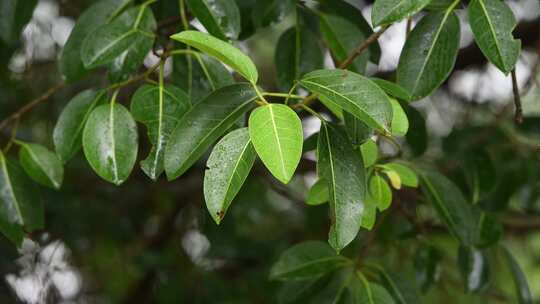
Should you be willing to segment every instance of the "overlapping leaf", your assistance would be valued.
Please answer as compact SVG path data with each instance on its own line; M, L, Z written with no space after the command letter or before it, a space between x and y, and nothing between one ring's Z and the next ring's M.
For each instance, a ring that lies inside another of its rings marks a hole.
M223 40L234 39L238 38L240 31L240 12L235 0L186 0L190 10L195 16L204 26L210 34Z
M219 224L223 218L232 201L240 190L248 175L256 158L256 153L251 143L249 133L247 128L242 128L231 132L222 138L215 146L207 162L207 167L204 178L204 195L208 211L216 223Z
M413 15L419 11L429 3L432 1L430 0L376 0L373 6L371 14L372 24L376 26L388 24L399 21Z
M246 83L241 83L220 88L192 107L181 119L171 135L165 150L165 170L169 180L175 179L181 175L195 163L209 147L235 123L239 117L251 108L253 103L257 96L252 86Z
M62 163L55 153L40 145L36 144L22 142L18 142L21 148L19 154L20 164L28 175L34 180L41 184L54 189L58 189L62 186L64 172Z

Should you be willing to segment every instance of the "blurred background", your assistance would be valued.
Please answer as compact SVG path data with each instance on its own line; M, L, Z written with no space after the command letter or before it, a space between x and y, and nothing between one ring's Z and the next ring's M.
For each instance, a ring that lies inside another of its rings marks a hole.
M313 163L307 155L294 181L288 187L277 185L258 163L221 226L216 226L207 213L202 194L204 160L178 180L152 182L138 168L120 188L107 183L94 174L81 153L67 165L64 186L57 192L41 188L46 210L46 229L26 240L20 250L0 236L0 303L276 303L280 285L268 280L269 268L283 250L302 240L326 240L329 224L327 206L308 206L303 202L307 191L316 178ZM507 1L519 22L513 34L522 40L523 53L516 68L526 119L521 127L514 127L512 120L512 81L489 64L474 43L465 11L458 11L462 24L461 47L455 70L440 90L430 97L412 104L419 114L406 141L405 159L436 165L460 182L462 160L472 149L488 147L497 188L482 198L483 207L499 214L505 228L504 241L525 271L534 299L540 299L540 163L538 147L540 140L540 79L539 75L540 35L540 0ZM40 0L17 42L13 44L0 43L0 120L61 81L57 59L78 17L94 1L86 0ZM507 272L493 259L491 290L495 290L493 298L464 294L455 265L457 242L436 228L439 223L431 209L422 202L413 202L416 213L434 225L428 237L446 251L439 272L456 284L436 286L426 294L426 303L515 303L511 296L513 286ZM19 138L52 147L52 131L61 110L72 97L84 89L106 84L107 78L103 72L96 72L83 80L65 87L22 119L17 132ZM389 214L394 220L385 220L368 257L401 268L403 259L413 255L415 247L410 245L412 225L399 215ZM274 56L277 39L293 22L293 16L284 16L282 22L259 30L239 45L257 62L264 88L276 91ZM379 66L369 66L368 74L391 79L405 40L406 22L394 25L380 37L382 56ZM152 6L158 20L178 13L177 1L161 0ZM361 9L366 19L370 20L370 1L348 1ZM318 130L318 120L307 118L303 120L307 136ZM367 234L363 232L343 254L354 253L361 245ZM122 91L119 101L127 105L136 85ZM12 129L6 128L0 132L0 144L7 143ZM144 156L150 147L144 145L139 155ZM332 60L327 53L326 66L333 67ZM153 65L153 59L149 53L146 64ZM479 133L485 134L483 140L476 140Z

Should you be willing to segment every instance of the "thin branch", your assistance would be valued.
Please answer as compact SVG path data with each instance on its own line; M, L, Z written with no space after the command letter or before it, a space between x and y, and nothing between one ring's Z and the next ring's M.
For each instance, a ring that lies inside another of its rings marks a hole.
M34 108L41 103L46 101L65 86L65 82L62 81L50 88L42 95L29 102L12 114L0 122L0 130L6 127L10 121L19 119L25 114L30 111Z
M352 52L338 67L338 68L343 69L347 67L365 50L373 43L378 40L378 39L389 27L389 25L385 26L383 26L380 30L376 32L371 35Z
M516 73L515 68L511 71L512 85L513 89L514 101L515 109L514 120L517 124L521 124L523 121L523 113L521 99L517 81Z

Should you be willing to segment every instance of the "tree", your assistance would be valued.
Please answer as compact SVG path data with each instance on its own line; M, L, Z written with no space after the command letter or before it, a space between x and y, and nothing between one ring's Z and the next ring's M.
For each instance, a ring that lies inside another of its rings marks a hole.
M166 302L182 300L192 303L226 302L235 303L476 303L480 301L534 303L525 274L512 252L520 247L510 242L518 234L537 230L538 208L538 118L523 111L521 96L538 89L536 66L521 91L515 71L523 43L512 34L518 23L508 4L500 0L454 0L374 0L368 22L358 7L344 1L209 0L163 1L100 0L84 7L56 62L62 80L22 107L7 111L0 125L6 144L0 155L0 232L13 244L2 247L22 248L28 240L45 243L52 238L61 239L74 251L76 262L93 266L93 275L99 274L99 293L113 302ZM454 97L466 114L447 136L433 135L418 104L446 89L449 77L460 63L460 33L464 26L471 29L477 51L503 74L512 76L514 124L507 116L512 107L477 106ZM17 49L21 32L32 16L37 1L5 0L0 6L0 39L8 60ZM403 20L407 22L406 38L395 72L372 71L381 59L380 35ZM281 32L273 49L275 76L257 60L270 46L252 46L267 41L256 35L262 31ZM60 113L36 113L42 104L57 98ZM39 136L32 132L43 121L55 122L53 130ZM317 132L304 139L306 121L317 121ZM0 70L7 93L11 78L7 64ZM466 14L468 22L461 24L457 14ZM334 65L324 63L327 51ZM25 120L31 113L40 119Z

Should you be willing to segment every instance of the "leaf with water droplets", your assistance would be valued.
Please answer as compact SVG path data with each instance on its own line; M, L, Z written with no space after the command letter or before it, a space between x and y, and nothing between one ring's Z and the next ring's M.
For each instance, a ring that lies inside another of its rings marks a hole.
M360 228L365 207L366 188L367 188L363 162L359 153L353 147L344 130L338 126L327 124L323 124L320 131L318 145L318 155L317 170L319 177L327 181L330 195L329 205L331 210L332 218L332 226L329 235L329 243L338 252L351 242L356 236Z
M55 126L53 133L53 139L56 153L65 164L68 161L78 152L82 145L82 133L86 122L92 110L98 105L106 100L106 92L104 91L85 90L72 98L62 111Z
M24 235L23 230L30 231L43 228L44 216L43 204L39 196L39 189L36 189L36 184L26 177L22 169L14 160L8 160L0 150L0 231L9 239L20 246Z
M83 147L84 153L90 165L97 174L104 179L117 185L121 184L128 178L135 164L138 150L138 139L137 126L130 113L125 107L112 101L111 103L99 106L92 111L85 126L83 133Z
M240 31L240 12L235 0L187 0L186 2L190 10L194 15L202 24L210 34L223 40L234 39L238 38Z
M507 74L513 69L519 57L521 46L521 42L513 37L512 32L516 25L516 20L512 11L504 1L496 0L472 0L468 7L470 25L476 42L483 53L489 60L492 63L504 73Z
M371 11L372 21L374 27L381 25L384 25L399 21L406 18L411 16L418 12L432 0L377 0L374 4Z
M328 183L323 179L319 179L314 183L310 189L306 198L306 204L311 205L319 205L324 203L328 201L329 200L329 196Z
M208 34L196 31L184 31L173 35L172 34L171 39L179 41L196 48L209 55L221 61L239 73L247 80L252 83L256 83L258 79L258 72L256 67L249 57L237 48L230 44Z
M252 142L257 153L264 164L272 174L276 178L283 183L287 184L293 176L301 158L303 143L303 134L301 121L297 114L288 106L281 104L268 104L257 108L249 117L249 131Z
M30 143L18 142L21 147L19 154L19 158L21 165L25 171L32 179L41 184L51 188L58 189L60 188L62 184L64 171L62 163L55 153L40 145Z
M256 158L256 153L250 140L249 133L247 128L243 128L232 131L222 138L215 146L207 162L207 167L204 178L204 195L208 211L216 223L219 224L225 215L231 203L241 188L247 177L253 165Z
M165 171L169 180L177 178L189 169L217 139L231 128L240 117L252 107L257 96L251 84L245 83L240 83L223 87L213 92L204 99L192 107L181 119L171 135L168 143L165 149Z
M148 132L148 136L153 146L147 158L141 162L141 168L151 179L156 180L164 170L164 153L166 145L170 135L183 115L190 109L189 97L183 91L172 85L157 86L153 85L142 85L134 94L132 98L131 108L131 112L135 120L146 125Z
M365 123L372 128L384 131L389 131L392 118L392 106L389 97L372 81L365 77L350 71L336 69L334 70L318 70L307 74L300 80L300 84L312 92L320 95L324 97L326 101L332 103L353 115Z

